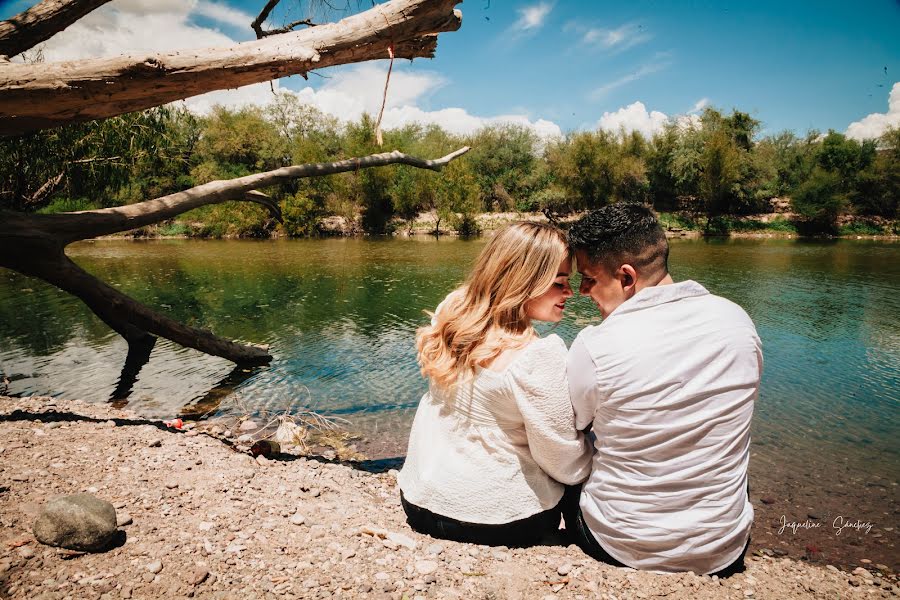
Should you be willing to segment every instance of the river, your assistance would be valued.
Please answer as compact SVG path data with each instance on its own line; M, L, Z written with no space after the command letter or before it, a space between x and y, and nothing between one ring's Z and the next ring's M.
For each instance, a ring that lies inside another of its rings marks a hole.
M126 345L77 300L44 283L0 270L0 374L9 379L8 395L44 394L101 402L113 398L150 417L208 414L242 409L270 413L308 409L347 420L350 428L362 435L361 448L374 459L402 456L414 409L426 386L415 363L414 332L445 294L461 281L484 241L422 238L249 241L91 241L70 246L72 259L123 291L174 318L233 339L268 344L275 359L269 367L246 371L232 368L230 363L160 340L130 393L115 392ZM756 323L764 346L764 375L753 428L751 486L757 516L753 545L815 560L869 558L897 568L898 485L900 465L900 244L888 241L764 239L674 240L669 265L676 280L693 279L744 307ZM598 320L594 306L578 298L553 330L570 343L579 329ZM779 529L780 520L818 521L820 531ZM869 532L836 528L836 517L873 523Z

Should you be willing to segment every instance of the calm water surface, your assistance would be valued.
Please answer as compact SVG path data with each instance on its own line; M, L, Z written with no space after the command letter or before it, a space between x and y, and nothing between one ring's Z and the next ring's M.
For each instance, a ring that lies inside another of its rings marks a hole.
M303 241L97 241L71 246L70 255L80 264L123 291L177 319L230 338L269 344L275 358L271 366L249 372L234 370L230 363L160 340L128 399L129 408L154 417L215 412L239 402L258 411L298 410L309 405L319 412L344 417L367 438L371 455L401 455L415 407L426 386L416 367L413 334L444 295L461 281L484 241L335 239ZM673 240L670 264L675 279L696 279L713 292L741 304L755 321L764 344L765 370L753 431L753 465L761 491L790 496L792 511L823 511L824 494L833 502L868 502L867 510L890 528L897 519L897 484L900 466L900 244L866 241L807 242L792 240ZM10 379L8 394L44 394L102 402L108 400L116 386L125 353L125 344L75 299L45 284L0 270L0 373ZM584 300L575 300L556 330L569 344L581 327L598 321L593 306ZM806 490L800 498L794 484Z

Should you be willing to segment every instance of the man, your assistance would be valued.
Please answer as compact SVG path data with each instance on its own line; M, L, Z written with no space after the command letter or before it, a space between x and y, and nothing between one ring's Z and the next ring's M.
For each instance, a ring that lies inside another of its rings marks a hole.
M728 574L742 568L753 517L747 482L751 417L758 392L762 363L761 346L753 322L737 304L711 294L695 281L674 282L668 272L668 242L652 210L638 204L614 204L586 215L570 229L569 238L582 278L579 293L591 297L603 317L602 324L583 329L570 348L567 371L578 430L591 425L596 441L591 475L582 490L575 532L584 551L598 559L646 570Z

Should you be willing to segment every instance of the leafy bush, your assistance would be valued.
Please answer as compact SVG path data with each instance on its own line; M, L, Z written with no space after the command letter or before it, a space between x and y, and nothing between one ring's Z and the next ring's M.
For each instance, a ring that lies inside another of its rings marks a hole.
M298 192L282 201L281 205L284 231L291 237L306 237L318 235L320 221L324 214L321 206L302 192Z

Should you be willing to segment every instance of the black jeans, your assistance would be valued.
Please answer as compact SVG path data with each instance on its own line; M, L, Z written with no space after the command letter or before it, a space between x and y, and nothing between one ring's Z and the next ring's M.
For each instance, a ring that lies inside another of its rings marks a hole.
M413 530L437 538L489 546L526 547L540 543L543 538L558 531L563 501L555 507L527 518L504 524L491 525L465 522L437 514L407 502L401 491L401 503L407 516L407 522Z

